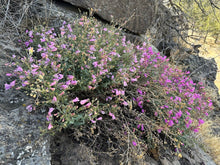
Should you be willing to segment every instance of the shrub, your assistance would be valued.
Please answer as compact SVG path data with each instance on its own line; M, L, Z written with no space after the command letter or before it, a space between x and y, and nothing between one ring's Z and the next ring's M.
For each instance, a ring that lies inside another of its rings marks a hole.
M132 142L133 146L137 145L135 139L139 139L147 144L148 148L161 144L161 140L169 142L175 146L176 150L184 143L188 141L186 138L192 131L197 132L200 125L204 123L203 119L212 109L212 101L206 95L202 83L196 84L187 76L188 72L184 72L176 67L171 65L166 57L152 51L151 47L147 47L146 43L136 46L127 41L120 31L110 26L103 26L93 19L82 18L70 24L64 22L62 27L57 30L40 27L35 28L33 31L26 31L29 38L25 43L24 41L28 56L20 59L19 62L10 64L15 67L13 73L8 73L7 76L14 76L19 78L9 84L5 84L5 89L7 90L13 87L17 89L24 89L29 95L35 99L35 103L26 107L29 112L42 105L47 107L48 111L47 116L48 126L48 130L53 131L59 131L66 128L76 128L81 125L95 125L109 117L113 120L128 118L128 129L123 124L120 129L124 129L125 134L130 130L136 137Z

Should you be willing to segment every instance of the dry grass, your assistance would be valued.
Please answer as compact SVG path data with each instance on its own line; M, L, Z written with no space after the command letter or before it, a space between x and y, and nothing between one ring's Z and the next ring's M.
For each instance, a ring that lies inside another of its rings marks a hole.
M220 118L218 118L213 121L214 120L210 120L206 121L200 128L200 131L201 141L206 149L210 154L217 165L220 165L220 136L215 133L213 129L218 128L220 128Z

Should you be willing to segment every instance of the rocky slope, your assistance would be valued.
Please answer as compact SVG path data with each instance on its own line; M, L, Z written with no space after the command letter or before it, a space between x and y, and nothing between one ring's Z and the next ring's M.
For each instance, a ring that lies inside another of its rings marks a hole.
M1 78L0 81L0 132L1 136L0 145L0 164L35 165L47 165L51 164L56 165L73 165L78 164L82 165L93 164L99 164L114 165L119 164L118 156L110 157L103 153L98 155L99 151L92 150L84 144L79 144L75 141L66 133L57 134L53 137L46 135L40 136L40 129L45 127L44 120L46 115L43 110L33 113L28 113L23 104L29 104L32 100L20 92L14 90L4 91L4 84L10 81L5 75L8 71L4 64L11 60L10 57L11 54L19 54L20 49L16 46L16 41L11 41L6 34L2 32L0 42L0 67ZM46 20L49 26L59 27L62 22L79 18L80 13L78 9L86 11L92 7L97 16L102 21L110 22L110 15L113 15L117 23L124 18L129 18L133 10L137 11L130 21L123 26L134 38L141 38L135 34L143 34L156 19L159 15L157 7L161 9L165 10L163 6L158 6L155 3L152 8L151 6L155 1L146 0L142 3L134 4L127 0L115 1L114 6L112 1L104 0L100 1L76 0L66 0L68 3L57 1L51 4L49 1L39 0L25 7L29 10L31 10L32 16L40 20ZM157 165L161 164L166 165L196 165L200 164L211 165L215 165L210 156L197 146L191 150L183 153L183 157L180 159L169 154L169 152L164 152L163 157L159 155L158 159L146 155L143 160L139 161L138 164L153 165ZM215 60L208 60L192 55L183 62L188 68L195 72L194 77L196 81L200 78L205 79L207 84L216 90L214 83L217 70ZM6 26L1 26L3 32L8 30ZM159 17L157 20L165 21L164 17ZM122 4L126 4L127 8L120 8ZM162 34L158 33L158 38L162 38ZM195 70L195 67L202 69ZM18 34L14 31L14 36ZM210 65L202 65L208 63ZM27 19L27 21L32 21Z

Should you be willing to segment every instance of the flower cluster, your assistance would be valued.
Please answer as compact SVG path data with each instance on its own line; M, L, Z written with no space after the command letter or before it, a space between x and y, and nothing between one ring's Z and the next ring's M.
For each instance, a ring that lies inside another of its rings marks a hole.
M35 99L34 105L28 105L26 109L30 112L38 106L43 105L48 108L47 120L49 130L60 130L67 127L83 125L87 123L94 124L100 120L106 115L114 120L120 118L119 112L123 109L131 109L136 112L137 116L135 120L135 124L131 126L137 136L144 139L149 139L153 135L162 133L174 141L180 137L193 131L198 132L199 126L204 123L203 119L212 109L212 100L206 96L202 83L195 84L188 76L189 72L184 72L176 67L171 65L166 57L152 51L151 47L147 47L146 43L138 46L133 45L122 36L119 30L112 27L104 27L92 19L82 18L70 24L64 22L61 28L58 30L39 27L32 31L27 30L28 40L24 42L28 56L24 57L20 59L21 63L12 63L14 71L5 75L10 76L14 76L19 78L4 86L7 91L13 87L26 90L29 95ZM136 146L137 144L134 140L132 145Z
M28 56L20 59L22 65L13 62L14 69L13 73L8 73L7 76L15 76L19 78L19 82L14 81L9 84L5 84L5 89L7 90L15 86L17 90L22 88L28 91L30 96L35 98L35 107L42 104L47 106L49 110L47 117L49 124L48 129L52 129L54 125L59 125L60 128L67 127L70 125L78 125L77 121L85 120L89 118L92 124L103 118L98 114L103 114L100 109L99 98L104 98L105 101L111 100L114 96L116 100L120 98L119 102L124 102L123 97L126 93L119 87L122 82L126 85L129 79L126 71L132 60L132 55L133 45L129 42L125 42L125 37L121 36L117 29L111 27L107 28L102 26L93 20L92 21L83 16L80 20L71 24L64 22L59 32L55 32L54 28L48 29L41 27L36 28L34 31L25 31L29 38L24 44L27 50ZM106 113L115 120L112 109ZM32 110L34 105L27 106L28 111ZM100 95L91 97L92 92Z

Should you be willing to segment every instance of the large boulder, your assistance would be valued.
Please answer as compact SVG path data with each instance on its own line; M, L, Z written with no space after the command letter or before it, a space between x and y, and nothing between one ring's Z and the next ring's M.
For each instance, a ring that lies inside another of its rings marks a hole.
M141 34L145 34L146 30L149 29L156 19L156 15L157 15L162 6L160 0L107 0L63 0L75 6L93 11L96 14L103 19L110 22L113 20L115 22L121 25L125 28L134 33Z

